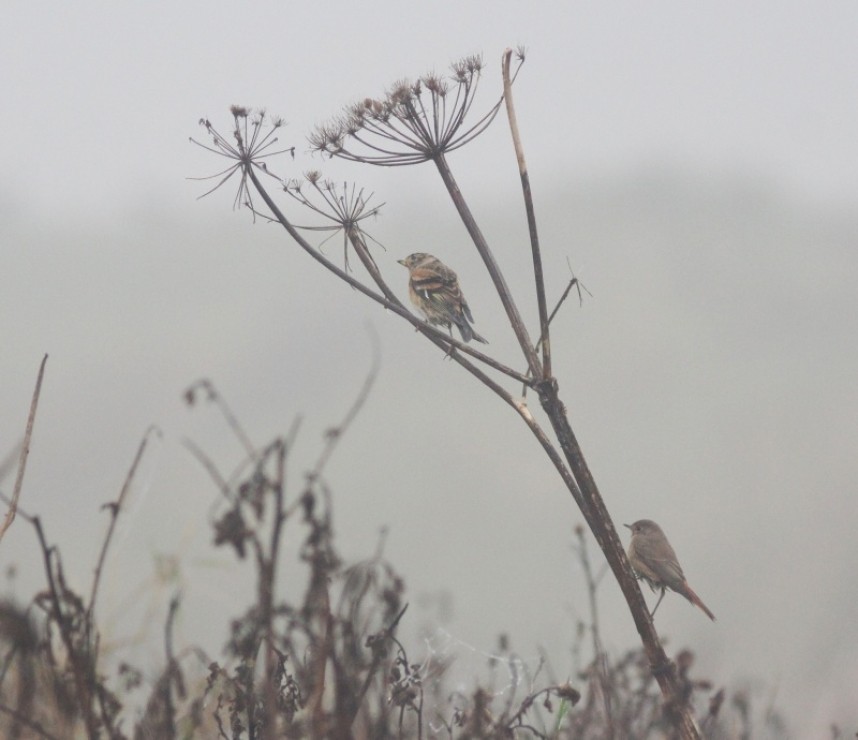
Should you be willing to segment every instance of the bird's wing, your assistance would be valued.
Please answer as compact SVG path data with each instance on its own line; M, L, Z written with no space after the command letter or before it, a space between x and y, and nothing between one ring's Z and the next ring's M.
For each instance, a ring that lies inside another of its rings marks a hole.
M685 580L683 572L673 549L668 542L662 541L657 548L648 544L645 539L638 543L638 552L640 557L649 564L660 580L674 588L673 584L678 584ZM661 551L660 556L655 553L657 549Z
M449 268L438 269L423 267L416 267L411 271L410 280L415 290L426 295L444 293L455 298L460 298L460 293L456 276Z
M430 291L436 291L443 286L443 282L437 272L428 268L416 267L411 270L410 279L411 283L415 286L415 289Z

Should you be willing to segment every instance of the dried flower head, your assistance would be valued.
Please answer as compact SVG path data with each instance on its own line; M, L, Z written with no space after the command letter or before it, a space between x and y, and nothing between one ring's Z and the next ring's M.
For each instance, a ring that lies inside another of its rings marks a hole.
M312 148L324 154L350 160L388 166L413 164L433 159L467 144L487 128L500 110L501 98L471 126L466 127L465 122L474 100L483 64L480 55L466 57L452 65L452 73L446 77L430 72L414 82L403 79L394 83L382 99L367 98L347 108L343 114L329 123L318 126L309 139Z
M365 244L368 239L384 248L376 239L363 230L361 223L367 219L376 216L384 204L370 205L373 193L366 194L363 188L358 189L355 184L343 183L342 187L335 185L332 181L323 179L320 172L313 170L305 173L305 180L291 180L285 183L284 188L285 192L298 202L323 218L329 224L320 226L295 226L300 229L332 232L321 244L340 232L343 236L344 264L346 270L350 269L348 254L348 248L352 240L358 239ZM307 193L303 187L305 183L310 186Z
M281 118L269 116L263 109L253 112L247 107L234 105L229 109L234 121L232 136L234 143L217 131L208 119L200 119L199 124L205 127L212 139L212 145L204 144L192 138L192 142L209 151L232 160L232 164L222 171L209 176L189 179L204 180L218 178L218 182L209 190L199 197L205 197L219 188L236 173L240 172L241 177L234 201L234 207L246 206L253 210L251 194L247 184L248 173L252 167L274 178L276 176L269 172L265 159L288 152L294 157L294 147L277 150L271 150L278 141L275 131L285 124Z

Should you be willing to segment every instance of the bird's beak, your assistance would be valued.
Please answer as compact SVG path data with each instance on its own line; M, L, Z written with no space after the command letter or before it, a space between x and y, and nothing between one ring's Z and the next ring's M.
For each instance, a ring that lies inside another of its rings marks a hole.
M622 525L624 526L630 529L630 530L632 529L632 525L626 524Z
M405 266L406 264L404 259L400 260L397 260L398 264Z

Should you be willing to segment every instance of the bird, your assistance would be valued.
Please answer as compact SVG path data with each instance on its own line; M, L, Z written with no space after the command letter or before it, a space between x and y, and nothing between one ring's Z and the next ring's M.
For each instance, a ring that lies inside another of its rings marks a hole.
M409 296L411 301L420 311L430 323L445 326L452 336L452 324L456 325L465 343L473 340L483 343L489 342L472 329L473 318L467 302L461 290L456 273L435 257L419 251L397 261L409 270Z
M676 554L659 525L651 520L643 519L626 526L631 530L632 534L628 549L628 557L632 567L639 577L647 581L653 590L661 589L661 594L651 614L653 617L668 587L681 595L700 608L711 620L715 621L715 616L702 601L688 584L677 558Z

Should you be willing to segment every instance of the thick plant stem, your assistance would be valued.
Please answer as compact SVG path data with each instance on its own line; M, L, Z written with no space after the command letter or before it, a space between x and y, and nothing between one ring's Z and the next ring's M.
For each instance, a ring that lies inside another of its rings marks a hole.
M504 86L504 99L521 182L533 261L535 285L540 323L541 339L540 343L543 357L544 377L552 377L551 349L548 313L543 270L534 203L526 161L517 122L512 92L512 80L510 70L512 51L508 49L503 56L502 67Z
M552 380L537 384L536 389L565 457L578 485L580 498L585 502L582 511L597 542L603 552L628 604L654 677L658 683L665 701L666 712L684 740L697 740L700 735L692 710L681 694L675 667L665 653L642 595L615 528L567 418L565 407L559 398L556 381Z

